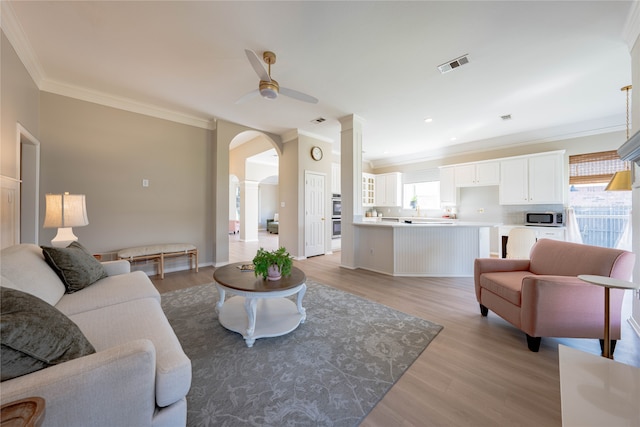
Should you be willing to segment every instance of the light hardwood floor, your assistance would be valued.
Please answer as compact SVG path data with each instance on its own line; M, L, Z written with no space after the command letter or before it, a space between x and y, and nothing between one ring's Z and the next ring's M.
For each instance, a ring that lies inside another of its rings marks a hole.
M416 426L561 426L561 411L558 360L558 344L562 343L595 354L599 354L599 343L595 340L543 338L540 350L537 354L528 350L524 334L491 312L487 318L481 317L475 297L472 278L426 278L392 277L361 270L352 270L340 267L340 252L293 262L312 280L343 290L442 325L444 328L360 425L365 427ZM152 276L154 283L161 292L212 282L214 267L205 267L198 273L188 271L166 274L164 281ZM623 339L618 342L614 356L618 361L640 367L640 340L625 320L623 327ZM230 236L230 261L249 261L258 247L277 248L277 236L261 234L261 242L251 244L239 242L238 236ZM630 292L625 298L625 319L628 318ZM312 309L307 308L308 315L312 316Z

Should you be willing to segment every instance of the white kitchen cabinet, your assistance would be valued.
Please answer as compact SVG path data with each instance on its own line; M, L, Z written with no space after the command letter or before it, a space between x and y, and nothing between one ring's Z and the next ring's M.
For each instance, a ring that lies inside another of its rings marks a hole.
M441 167L440 170L440 202L441 206L456 206L458 197L458 191L456 187L455 178L455 167Z
M457 187L480 186L499 185L500 181L500 166L499 162L481 162L470 164L455 166L455 184Z
M564 158L562 151L553 153L505 159L500 162L500 173L499 202L503 205L549 204L563 204L565 191L564 168L563 162Z
M375 206L389 206L391 207L402 206L402 190L401 173L388 173L386 174L380 174L375 176Z
M341 194L341 165L338 163L332 163L331 176L331 190L333 194Z
M363 206L369 207L374 206L375 202L375 175L367 173L362 173L362 202Z

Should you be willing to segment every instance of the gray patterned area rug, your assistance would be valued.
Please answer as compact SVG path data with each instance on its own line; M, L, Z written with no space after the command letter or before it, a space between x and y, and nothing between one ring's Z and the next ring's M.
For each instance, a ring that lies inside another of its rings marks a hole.
M188 397L188 426L356 426L366 416L440 331L442 327L431 322L414 317L353 295L312 281L307 281L308 288L303 301L307 316L306 321L290 334L279 337L257 339L252 349L247 347L241 335L227 330L219 324L215 310L218 293L213 283L162 294L162 306L186 353L193 363L193 381Z

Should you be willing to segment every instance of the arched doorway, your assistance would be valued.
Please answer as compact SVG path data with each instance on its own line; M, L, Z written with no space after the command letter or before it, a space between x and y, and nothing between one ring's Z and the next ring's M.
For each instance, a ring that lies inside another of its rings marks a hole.
M277 245L278 235L268 236L266 230L266 217L272 218L279 204L279 193L277 183L277 178L279 174L279 158L280 150L277 143L268 136L256 131L244 131L233 138L229 145L229 224L236 216L239 222L239 233L230 232L229 241L229 262L235 262L238 256L244 257L240 261L247 261L250 254L254 254L261 244L269 246Z

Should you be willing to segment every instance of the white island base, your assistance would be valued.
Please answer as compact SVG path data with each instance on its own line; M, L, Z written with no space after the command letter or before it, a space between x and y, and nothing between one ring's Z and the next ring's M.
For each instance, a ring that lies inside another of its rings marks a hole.
M355 257L356 267L395 276L442 277L473 277L474 262L476 258L485 258L490 256L490 230L493 224L456 222L444 224L434 223L419 224L391 223L376 223L364 222L354 224L355 233L356 253Z

